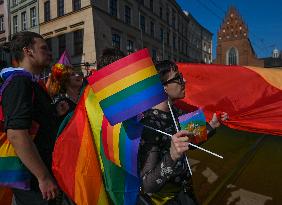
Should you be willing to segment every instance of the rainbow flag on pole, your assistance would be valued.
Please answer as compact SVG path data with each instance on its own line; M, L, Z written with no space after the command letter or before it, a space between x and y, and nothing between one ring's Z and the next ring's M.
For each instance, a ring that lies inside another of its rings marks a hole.
M167 98L157 72L147 49L143 49L117 61L96 72L87 79L92 88L99 102L104 113L111 125L113 125L126 120L166 100Z
M194 133L194 137L192 138L190 142L196 144L198 144L207 140L207 136L206 121L204 113L201 109L199 109L195 111L187 114L182 115L178 117L181 129L183 130L187 130Z

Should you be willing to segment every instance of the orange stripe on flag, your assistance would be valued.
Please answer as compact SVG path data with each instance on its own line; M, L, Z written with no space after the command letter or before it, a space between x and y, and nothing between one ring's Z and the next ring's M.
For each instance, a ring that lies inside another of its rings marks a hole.
M246 66L248 68L254 71L260 75L262 77L270 84L273 86L282 90L282 73L281 69L267 68L268 69L256 67Z
M104 185L102 179L102 175L99 160L95 149L94 147L93 137L91 133L89 121L86 121L83 133L83 137L79 154L77 162L75 177L75 201L77 205L93 205L99 204L100 201L103 201L104 204L108 204L107 198Z
M153 65L153 63L150 57L144 59L142 59L123 68L103 78L96 82L92 85L94 91L97 92L98 92L108 86L108 85L120 80L127 76L128 76L137 72L145 68L149 67Z

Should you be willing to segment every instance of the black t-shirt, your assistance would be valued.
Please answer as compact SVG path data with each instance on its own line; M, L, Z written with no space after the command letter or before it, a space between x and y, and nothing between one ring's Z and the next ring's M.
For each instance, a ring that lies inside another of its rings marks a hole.
M33 120L39 124L39 129L34 140L34 142L43 161L49 170L51 171L52 158L52 154L55 142L57 130L57 121L56 112L52 104L52 100L42 87L37 83L32 81L28 78L23 76L18 76L13 79L5 89L2 98L2 107L5 121L4 126L5 130L10 129L30 129ZM33 176L32 183L32 189L38 189L37 180Z

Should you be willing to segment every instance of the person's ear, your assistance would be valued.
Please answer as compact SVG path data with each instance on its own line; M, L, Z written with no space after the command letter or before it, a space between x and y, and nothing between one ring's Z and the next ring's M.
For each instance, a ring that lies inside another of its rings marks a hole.
M24 47L23 50L24 54L29 56L32 57L33 57L33 50L27 47Z

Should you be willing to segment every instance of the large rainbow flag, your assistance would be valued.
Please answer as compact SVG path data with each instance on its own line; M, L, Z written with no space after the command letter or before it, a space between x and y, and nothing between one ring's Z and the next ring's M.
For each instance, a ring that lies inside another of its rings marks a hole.
M139 124L134 119L130 120L124 125L120 123L114 126L108 124L101 108L99 102L92 89L91 89L86 100L86 107L94 138L96 148L100 158L106 190L114 204L121 205L128 205L135 204L140 189L140 180L137 174L137 154L140 137L137 131L141 129ZM108 131L106 136L111 139L106 139L106 143L104 142L102 129L105 128L105 124ZM136 128L134 134L129 132ZM126 129L128 134L122 133ZM107 159L106 155L113 157L108 159ZM110 135L110 133L114 133L115 131L116 135ZM124 159L129 160L124 163ZM112 137L117 137L117 139L113 139ZM128 152L132 150L132 154ZM128 156L124 156L125 153Z
M90 88L88 87L84 92L71 119L58 138L56 142L53 154L53 164L52 169L57 181L64 192L78 205L85 205L108 204L108 200L103 180L103 174L100 165L99 154L95 148L93 135L87 115L85 104Z
M147 49L143 49L117 61L96 72L87 79L99 101L104 113L111 125L113 125L126 120L166 100L167 98L157 72Z
M104 115L96 97L90 86L87 86L83 94L71 119L60 135L55 146L53 156L53 172L62 190L78 205L85 205L108 204L110 201L115 204L122 204L126 205L135 204L139 192L140 182L139 177L133 176L124 169L116 165L111 161L106 158L102 141L102 126Z
M282 68L278 69L237 66L233 66L183 63L177 65L188 83L186 85L186 98L182 100L177 104L183 109L187 109L191 105L203 108L207 119L211 119L213 113L220 111L228 112L230 119L223 124L235 129L259 133L278 135L282 135Z

